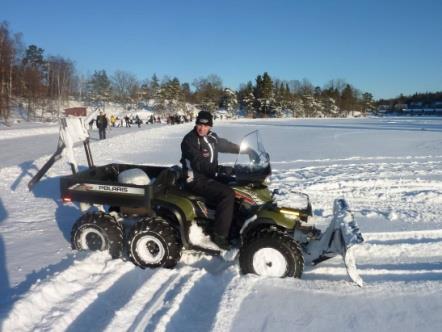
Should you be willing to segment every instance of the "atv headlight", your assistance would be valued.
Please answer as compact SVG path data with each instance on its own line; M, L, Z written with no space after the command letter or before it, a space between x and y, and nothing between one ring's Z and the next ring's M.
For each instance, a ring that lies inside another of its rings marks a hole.
M280 208L280 212L287 218L290 219L294 219L298 220L300 217L300 212L289 208Z

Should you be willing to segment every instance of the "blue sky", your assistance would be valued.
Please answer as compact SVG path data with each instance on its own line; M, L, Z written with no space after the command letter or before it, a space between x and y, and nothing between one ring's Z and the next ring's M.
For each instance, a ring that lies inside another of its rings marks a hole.
M272 77L286 80L307 78L315 85L322 86L332 79L343 79L363 91L372 92L376 99L394 97L400 94L442 90L442 1L356 0L291 1L207 0L161 0L153 1L131 0L0 0L0 21L8 21L12 32L21 32L26 45L35 44L44 49L46 55L60 55L74 61L78 70L85 74L104 68L111 75L116 69L134 73L140 80L150 78L154 72L160 77L167 75L191 83L194 79L214 73L221 77L225 86L237 89L240 83L253 82L257 75L267 71Z

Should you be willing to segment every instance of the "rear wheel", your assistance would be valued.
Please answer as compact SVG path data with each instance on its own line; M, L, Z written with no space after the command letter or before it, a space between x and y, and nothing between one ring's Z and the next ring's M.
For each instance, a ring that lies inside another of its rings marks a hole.
M150 268L160 267L173 268L177 263L181 256L182 245L177 231L164 219L160 217L148 218L142 220L135 224L128 238L129 251L129 256L134 264L143 268L149 267Z
M111 216L103 213L97 214L87 213L79 218L74 225L71 234L71 240L72 248L78 250L104 251L107 250L111 254L112 258L117 258L121 256L123 244L123 231L121 225Z
M304 264L302 252L297 242L288 235L281 231L270 229L263 229L249 237L243 247L240 249L239 260L241 272L245 274L252 273L262 276L279 277L291 277L300 278L302 274Z

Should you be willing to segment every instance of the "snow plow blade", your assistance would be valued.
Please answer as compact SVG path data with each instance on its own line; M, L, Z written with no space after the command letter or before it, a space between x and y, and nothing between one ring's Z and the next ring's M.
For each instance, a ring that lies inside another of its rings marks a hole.
M333 214L333 218L330 224L324 233L316 240L312 240L305 249L306 261L310 262L314 265L340 254L342 256L349 276L356 284L362 287L363 281L357 270L355 259L353 253L353 246L364 241L358 226L354 219L353 215L349 209L347 202L343 199L337 199L334 201Z

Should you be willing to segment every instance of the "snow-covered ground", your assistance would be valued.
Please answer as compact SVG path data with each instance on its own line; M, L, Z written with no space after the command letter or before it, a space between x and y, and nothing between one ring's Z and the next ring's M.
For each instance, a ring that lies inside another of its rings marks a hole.
M53 330L86 331L108 330L155 331L389 331L438 331L442 325L442 143L442 118L402 118L256 120L218 121L214 129L219 135L238 142L245 133L258 129L271 156L273 171L271 187L282 189L281 202L289 203L294 191L309 193L314 209L314 221L322 228L330 221L333 197L343 196L348 200L366 241L355 250L359 270L366 284L361 289L349 281L342 260L338 257L323 263L315 268L307 267L302 279L275 279L240 275L237 264L203 254L185 253L176 270L142 270L123 260L113 260L104 253L77 253L70 250L69 240L71 227L80 214L76 205L62 205L59 199L58 176L69 173L69 167L60 160L30 193L25 185L55 149L57 139L55 127L29 126L22 129L0 128L0 330L9 331ZM179 160L181 139L193 125L115 129L106 141L93 140L91 146L96 164L116 162L173 165ZM79 146L76 150L81 165L87 164ZM223 159L227 163L234 159L230 156Z

